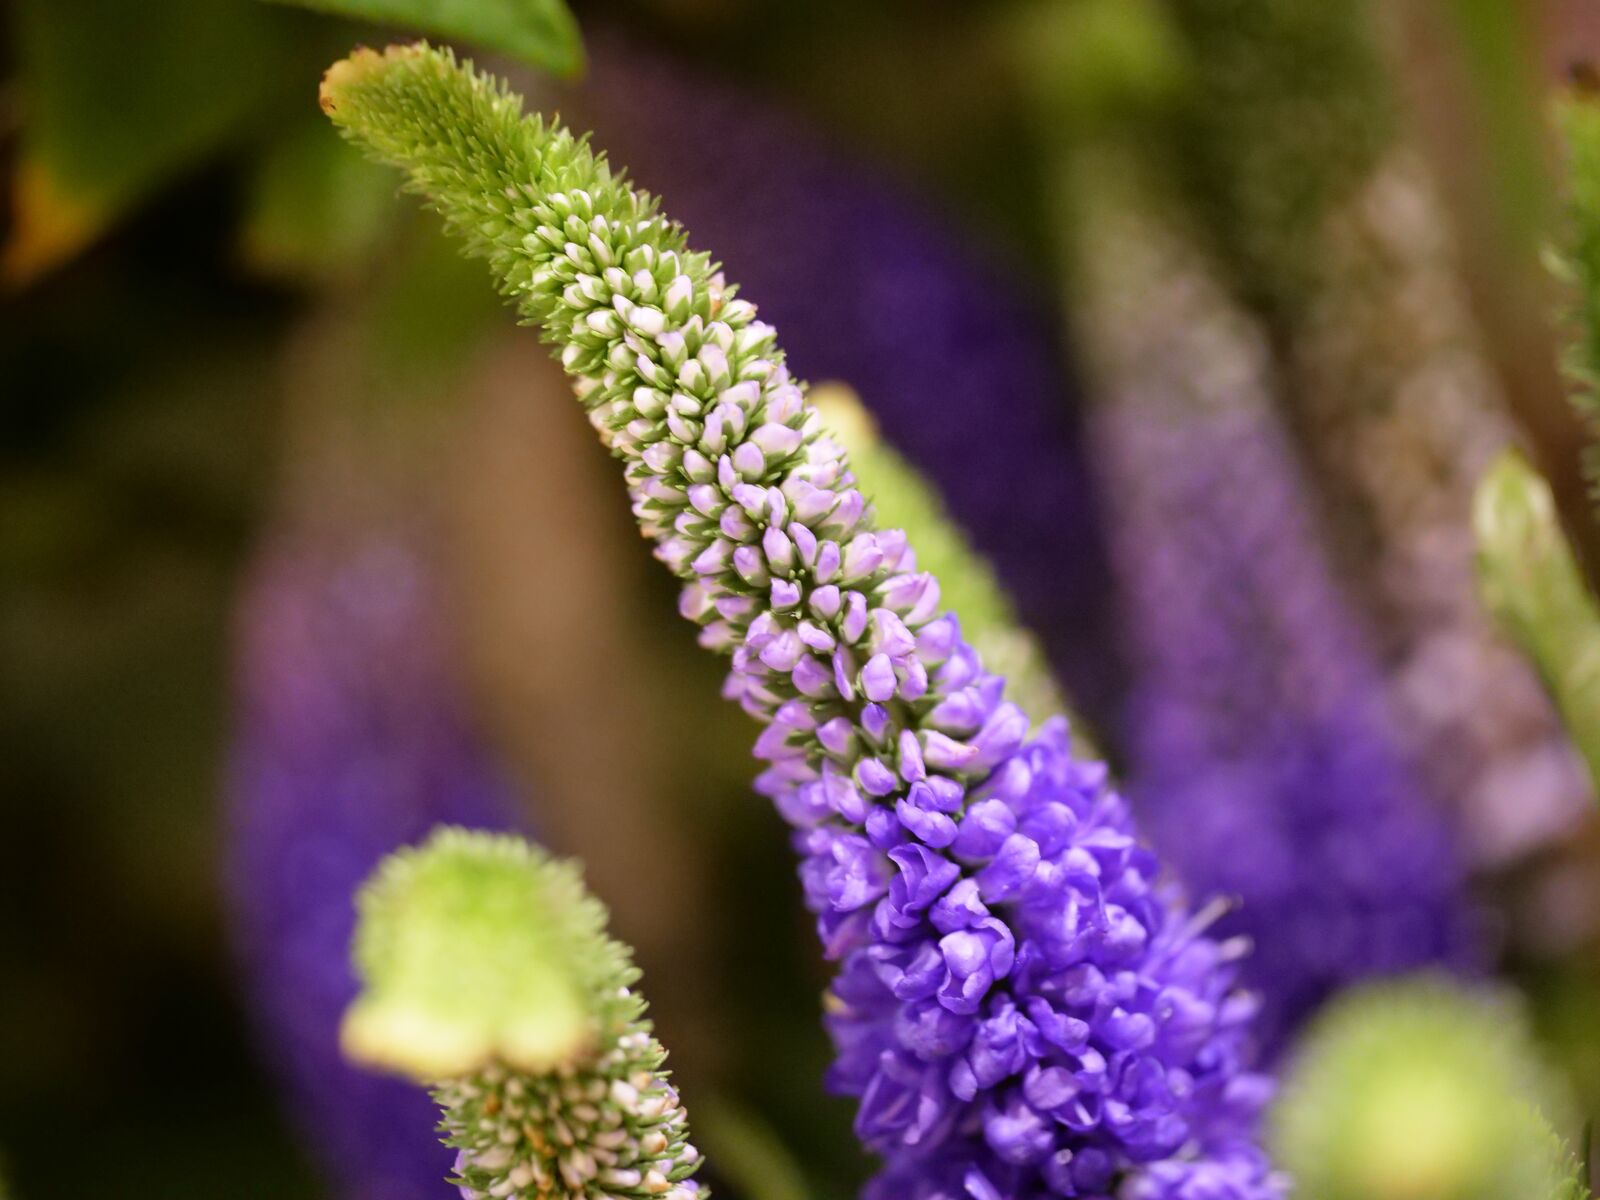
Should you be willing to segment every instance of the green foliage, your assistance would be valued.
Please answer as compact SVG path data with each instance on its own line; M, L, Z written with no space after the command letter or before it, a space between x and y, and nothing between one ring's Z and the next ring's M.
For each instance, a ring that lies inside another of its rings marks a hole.
M1049 117L1048 131L1072 141L1099 134L1109 126L1125 127L1131 122L1169 116L1191 80L1186 48L1158 0L1073 0L1069 3L1048 3L1031 6L1017 25L1014 43L1028 68L1028 80L1039 106Z
M1560 525L1551 491L1545 480L1515 451L1508 451L1487 471L1476 492L1474 507L1480 589L1486 607L1535 668L1555 702L1572 739L1600 787L1600 610Z
M250 264L264 274L290 281L314 283L349 275L363 264L394 224L393 183L383 171L347 153L337 136L320 120L307 120L289 127L265 149L257 166L242 232L243 251Z
M1495 184L1495 196L1507 232L1516 240L1519 249L1535 245L1545 230L1550 198L1549 180L1542 153L1544 146L1539 108L1534 98L1542 86L1535 68L1540 53L1533 44L1537 10L1519 0L1444 0L1443 7L1450 19L1472 79L1473 114L1481 121Z
M246 0L18 0L12 16L20 78L28 119L13 183L15 222L5 250L3 273L10 282L24 282L77 250L169 178L208 155L257 116L288 73L289 36L282 16Z
M1283 1094L1272 1114L1272 1140L1279 1161L1296 1180L1299 1200L1565 1200L1584 1193L1575 1182L1577 1168L1546 1118L1564 1116L1561 1093L1543 1069L1518 1007L1506 996L1469 990L1440 978L1425 977L1370 986L1347 994L1312 1025L1297 1052Z
M813 1194L798 1161L775 1129L755 1112L726 1100L700 1100L696 1103L696 1124L720 1174L748 1200L807 1200Z
M1325 217L1357 188L1393 139L1392 98L1376 33L1374 0L1164 0L1189 48L1194 87L1184 110L1183 166L1193 195L1230 260L1246 297L1272 315L1296 311L1318 280L1319 237Z
M474 43L487 49L504 52L561 75L574 75L582 69L583 57L579 29L564 0L278 0L313 9L407 28L418 32Z
M1574 293L1568 323L1570 340L1561 364L1571 386L1571 400L1589 428L1592 439L1584 454L1585 470L1592 488L1600 498L1600 96L1591 87L1572 87L1558 102L1557 116L1564 137L1568 159L1568 238L1563 250L1551 255L1552 266Z
M601 1026L613 1018L617 992L635 979L624 948L604 937L606 912L583 888L578 871L513 838L443 828L419 849L399 852L385 861L361 893L353 956L363 990L346 1015L341 1036L350 1057L427 1081L469 1073L497 1061L530 1071L547 1071L591 1051Z
M1068 713L1067 705L1051 674L1041 645L1033 634L1022 626L999 579L949 516L936 492L894 449L881 439L868 413L853 394L842 388L814 389L811 397L831 432L849 452L852 470L885 527L903 529L916 547L919 565L941 581L942 604L960 618L963 632L991 668L1008 679L1008 693L1037 720Z

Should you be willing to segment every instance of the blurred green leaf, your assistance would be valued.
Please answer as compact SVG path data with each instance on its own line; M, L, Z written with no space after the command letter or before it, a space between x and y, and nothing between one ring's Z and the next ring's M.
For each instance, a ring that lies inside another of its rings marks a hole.
M173 174L195 163L237 131L281 83L288 39L282 20L250 0L17 0L12 16L26 123L13 185L14 226L0 262L0 276L13 283L27 282L75 253Z
M1474 507L1480 589L1485 604L1508 635L1534 665L1559 710L1574 743L1600 787L1600 607L1588 589L1573 552L1559 524L1549 484L1515 451L1508 451L1487 471L1477 490Z
M1482 124L1496 181L1495 194L1508 230L1524 248L1536 242L1545 227L1550 195L1549 181L1542 154L1543 133L1535 97L1539 94L1534 43L1534 10L1522 0L1446 0L1444 8L1452 23L1474 85L1472 90L1475 112Z
M242 233L243 252L249 264L264 273L291 281L314 283L349 273L365 261L395 222L394 182L387 172L357 155L352 155L334 130L315 112L265 150L257 169Z
M1550 256L1553 270L1572 289L1573 297L1567 320L1568 343L1563 354L1562 368L1569 384L1572 403L1589 428L1590 444L1585 448L1584 465L1592 488L1600 487L1600 96L1590 87L1572 87L1558 102L1557 115L1567 152L1567 235L1564 247Z
M904 530L917 547L918 563L941 581L941 605L961 618L963 632L991 667L1008 679L1008 694L1038 720L1069 713L1069 705L1054 680L1037 637L1023 626L999 578L950 516L935 489L880 436L869 412L849 389L839 384L814 388L811 396L832 434L846 448L859 485L870 498L885 527ZM1076 716L1070 716L1076 738L1089 745Z
M383 381L385 407L392 407L394 391L412 395L440 387L444 380L462 369L487 336L502 325L504 302L492 289L483 286L480 266L461 255L437 224L419 215L379 286L373 289L363 309L358 338L374 378Z
M738 1194L752 1200L808 1200L812 1193L799 1164L776 1130L753 1111L719 1096L697 1098L694 1109L697 1142L702 1144Z
M1109 125L1125 131L1136 121L1168 116L1188 85L1190 70L1186 50L1168 14L1153 0L1078 0L1072 4L1043 3L1025 9L1014 30L1015 44L1028 69L1027 80L1052 132L1072 139L1100 133Z
M1194 200L1231 263L1246 297L1274 320L1293 314L1308 302L1322 275L1323 227L1328 215L1352 196L1395 140L1395 100L1381 43L1381 0L1163 0L1189 52L1194 88L1184 109L1179 161Z
M563 0L275 0L316 10L402 27L422 33L470 42L489 49L504 52L560 75L576 75L583 66L583 52L577 24Z

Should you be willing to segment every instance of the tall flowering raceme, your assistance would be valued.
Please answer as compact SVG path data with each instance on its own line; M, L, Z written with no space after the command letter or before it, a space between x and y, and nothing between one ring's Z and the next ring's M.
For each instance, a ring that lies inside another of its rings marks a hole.
M1335 581L1288 439L1274 415L1267 350L1258 329L1223 293L1205 260L1131 152L1079 150L1075 179L1077 312L1098 384L1091 425L1105 486L1136 678L1125 724L1133 791L1154 843L1194 891L1243 901L1218 930L1247 935L1253 946L1243 977L1263 996L1262 1036L1273 1048L1328 996L1351 982L1435 962L1470 963L1473 926L1460 865L1441 805L1410 767L1386 709L1384 677L1357 615Z
M1082 439L1068 410L1076 385L1064 369L1050 308L1028 293L1038 282L1008 274L987 255L966 247L929 212L886 180L740 89L611 35L593 38L590 77L570 105L600 141L699 238L716 249L728 272L785 337L785 349L796 371L812 381L843 380L859 395L891 443L935 486L951 514L992 563L1027 623L1040 634L1076 701L1097 713L1107 706L1121 679L1108 652L1110 609L1102 586L1107 561Z
M427 573L409 534L379 533L356 537L284 533L269 543L248 577L238 616L237 701L225 852L232 924L249 1002L302 1129L346 1197L372 1200L444 1197L452 1157L433 1134L436 1112L420 1089L352 1067L339 1054L339 1021L357 986L349 965L354 891L384 854L419 837L440 820L499 829L517 824L515 800L468 724L458 684L451 674Z
M898 531L878 529L838 447L823 432L767 327L655 208L563 128L523 119L518 101L435 50L413 47L359 53L328 72L321 99L336 122L377 156L398 165L553 342L600 434L624 463L636 513L659 558L686 581L681 610L702 626L702 642L733 657L727 692L765 725L756 753L769 764L757 784L794 826L804 886L828 955L842 964L830 994L830 1024L840 1052L832 1082L859 1099L857 1132L887 1163L871 1194L886 1197L1268 1198L1282 1193L1251 1132L1268 1085L1241 1065L1254 1004L1234 989L1231 948L1210 939L1157 878L1157 866L1100 766L1074 759L1061 721L1029 739L1028 720L976 658Z

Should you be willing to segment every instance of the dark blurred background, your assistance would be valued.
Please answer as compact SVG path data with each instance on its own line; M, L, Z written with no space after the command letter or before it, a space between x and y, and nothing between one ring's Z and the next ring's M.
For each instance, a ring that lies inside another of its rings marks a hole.
M644 553L611 467L536 344L382 172L363 164L326 129L314 99L321 69L355 43L388 41L396 32L245 0L11 0L0 41L0 189L11 199L0 229L0 797L0 1161L18 1196L322 1196L331 1188L276 1093L269 1035L247 1017L226 899L252 882L224 877L224 812L249 564L288 536L334 547L397 528L423 548L468 709L542 841L582 857L623 938L636 943L661 1032L692 1102L699 1089L739 1114L727 1127L781 1130L816 1195L845 1195L860 1173L845 1102L815 1098L828 1052L815 1012L824 981L780 824L749 791L748 722L718 698L719 669L676 615L671 581ZM1060 382L1060 404L1040 420L1064 449L1058 484L1077 507L1049 520L1060 540L1010 580L1088 726L1116 763L1128 754L1118 715L1126 693L1095 487L1080 472L1084 416L1062 285L1050 177L1014 52L1017 4L640 0L574 5L590 50L588 81L559 84L490 54L542 107L557 106L672 203L678 193L734 244L704 238L762 305L801 307L791 361L813 380L837 375L826 322L803 328L803 305L830 302L826 277L785 298L783 280L806 269L759 190L793 168L793 187L836 198L794 218L815 224L889 210L990 274L1036 321ZM1541 119L1547 89L1573 60L1600 53L1600 12L1590 0L1407 0L1389 10L1395 85L1448 205L1468 294L1515 420L1571 509L1583 500L1536 248L1549 235L1552 162ZM1580 804L1556 812L1474 878L1495 914L1502 962L1527 984L1581 1091L1600 1096L1600 1041L1591 1026L1600 832ZM935 478L958 450L887 408L884 429ZM1007 526L1003 461L959 493L972 525ZM859 237L839 254L871 258L875 242ZM768 114L756 135L738 125L745 110ZM851 320L875 320L869 296Z

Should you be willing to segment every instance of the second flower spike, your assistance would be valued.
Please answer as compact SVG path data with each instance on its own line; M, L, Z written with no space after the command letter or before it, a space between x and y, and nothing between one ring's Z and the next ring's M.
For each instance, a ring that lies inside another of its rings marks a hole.
M420 847L387 858L361 893L354 954L363 989L344 1019L345 1049L358 1062L403 1073L433 1086L448 1144L457 1149L457 1181L466 1200L527 1194L559 1200L595 1197L684 1200L703 1195L692 1177L701 1160L688 1139L687 1116L663 1068L665 1052L653 1036L633 986L638 976L626 947L605 935L606 911L585 889L574 865L556 861L517 837L442 828Z

